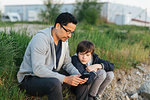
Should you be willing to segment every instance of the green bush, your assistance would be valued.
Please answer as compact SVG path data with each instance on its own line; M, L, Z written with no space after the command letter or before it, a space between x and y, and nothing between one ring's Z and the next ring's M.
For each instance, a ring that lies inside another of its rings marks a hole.
M39 14L43 22L50 24L53 24L56 18L59 14L60 13L60 9L61 5L59 4L52 4L52 0L46 0L45 2L44 0L44 4L46 9L45 10L41 10L40 14Z
M101 5L97 3L97 0L89 0L91 1L87 0L83 0L85 1L81 3L82 2L78 2L75 8L74 13L78 20L84 22L88 24L92 24L92 25L96 24L98 19L100 15L101 9Z

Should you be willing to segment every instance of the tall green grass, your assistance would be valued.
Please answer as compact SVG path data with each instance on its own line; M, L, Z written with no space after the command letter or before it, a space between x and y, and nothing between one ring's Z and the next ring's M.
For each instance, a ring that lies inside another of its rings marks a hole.
M27 45L30 39L27 35L18 33L11 31L10 34L8 34L4 32L0 32L0 100L24 100L25 96L24 93L19 92L18 86L16 78L16 76L19 66L21 62Z
M70 48L70 52L72 56L76 51L77 44L82 40L87 40L92 41L95 45L95 52L102 58L110 61L114 63L116 68L127 68L134 67L138 64L140 63L144 63L148 62L149 58L150 50L150 29L146 27L132 26L127 26L109 25L106 24L97 26L87 25L79 25L77 29L76 28L76 32L69 41L71 46Z

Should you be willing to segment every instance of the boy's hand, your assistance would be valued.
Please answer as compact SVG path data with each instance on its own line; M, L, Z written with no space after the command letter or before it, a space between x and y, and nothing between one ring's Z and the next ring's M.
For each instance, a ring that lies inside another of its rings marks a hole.
M102 69L102 65L100 64L96 64L88 66L87 65L86 69L88 72L95 71L99 70L97 69Z
M85 78L85 79L78 78L82 75L73 75L69 76L66 76L64 80L64 83L66 83L73 86L78 86L79 84L83 84L89 79Z

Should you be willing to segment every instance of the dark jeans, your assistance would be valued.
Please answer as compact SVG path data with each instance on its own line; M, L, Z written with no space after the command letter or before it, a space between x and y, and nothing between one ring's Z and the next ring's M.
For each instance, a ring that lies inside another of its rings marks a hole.
M88 88L89 86L85 84L83 85L78 85L77 87L73 87L71 88L74 93L76 96L76 100L88 100L88 93L89 89Z
M54 78L40 78L36 76L26 76L19 86L20 89L22 90L26 90L26 93L32 96L41 96L48 95L48 100L63 100L62 91L62 85L60 81L58 79Z

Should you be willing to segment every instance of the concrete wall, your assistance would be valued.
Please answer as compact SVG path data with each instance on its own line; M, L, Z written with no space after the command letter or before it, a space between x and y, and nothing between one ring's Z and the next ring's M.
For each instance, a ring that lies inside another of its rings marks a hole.
M147 14L146 16L146 10L143 9L139 7L137 7L125 5L113 3L111 3L108 2L104 4L102 8L102 16L106 17L109 22L113 22L115 23L117 18L116 17L120 16L125 16L130 15L131 18L135 18L140 20L144 20L145 22L145 18L147 21L150 21L150 19L148 17L146 18ZM121 18L123 19L119 19L120 21L125 22L123 17Z
M20 17L21 15L21 20L26 21L30 21L31 15L28 15L32 13L30 12L34 12L34 15L32 17L35 15L35 19L39 18L36 16L37 15L42 11L40 10L44 10L45 8L45 6L43 5L7 5L9 6L5 6L5 13L11 12L15 12L19 13ZM66 11L71 13L72 11L73 13L74 8L72 4L66 4L62 5L62 6L60 10L62 12L66 12Z
M21 16L21 20L26 21L28 21L28 18L29 14L28 16L29 13L27 12L32 11L39 12L43 9L44 9L46 8L42 5L8 5L10 6L5 6L5 13L12 12L20 13L18 14Z
M146 17L146 11L144 9L137 7L130 6L119 4L107 2L105 2L102 7L101 15L105 17L109 22L118 23L121 25L123 24L127 24L129 23L129 19L135 18L137 19L146 21L150 21L150 18ZM44 11L45 7L44 5L15 5L17 6L13 5L8 5L10 6L5 6L5 13L11 12L15 12L19 13L19 16L20 14L22 20L25 21L29 21L29 19L30 21L29 16L30 18L35 16L38 15L43 8ZM60 11L63 12L67 12L65 11L72 13L73 13L75 6L75 4L63 4L61 7ZM30 13L31 12L35 12L33 16L29 15ZM35 19L38 18L37 16ZM123 17L120 16L125 16ZM128 16L129 15L131 16Z

